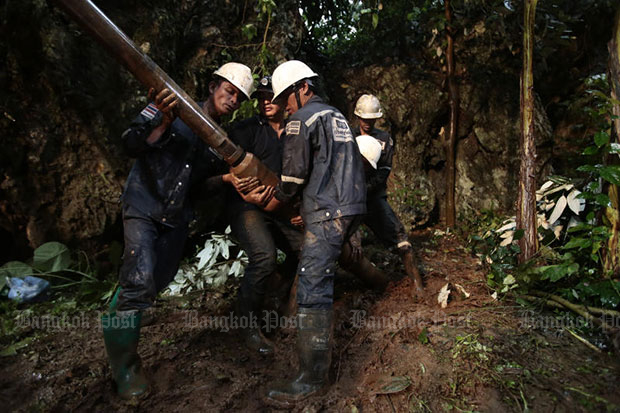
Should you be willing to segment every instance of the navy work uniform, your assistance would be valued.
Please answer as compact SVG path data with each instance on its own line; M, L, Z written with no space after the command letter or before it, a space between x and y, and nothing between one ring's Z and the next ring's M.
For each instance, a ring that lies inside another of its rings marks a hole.
M215 154L184 122L177 118L156 143L150 145L145 141L154 128L161 124L163 115L152 102L136 117L122 136L124 146L128 154L136 159L128 177L122 197L122 208L125 246L123 262L119 275L121 290L118 301L118 311L142 310L151 306L156 294L167 286L176 274L188 233L188 225L193 216L190 201L190 189L198 183L203 183L207 177L221 174L227 166Z
M277 261L276 247L283 251L287 257L285 264L285 272L295 272L303 240L303 231L273 214L264 211L255 205L244 201L234 189L229 187L227 197L227 209L232 232L248 256L249 263L245 269L239 292L240 298L250 311L257 311L265 294L267 278L276 271ZM233 125L229 135L230 139L248 152L252 153L270 169L279 176L281 171L282 153L282 144L276 132L264 117L258 115Z
M382 147L381 155L377 164L377 168L370 170L367 174L366 181L368 189L367 196L367 214L363 221L384 244L389 247L396 247L400 250L404 250L412 248L403 225L389 204L387 198L387 181L391 172L394 152L394 142L389 133L374 127L369 134L381 143ZM355 136L361 135L359 128L354 130Z
M359 216L366 212L366 186L361 155L347 121L338 110L324 103L320 97L314 96L292 115L286 125L285 131L281 181L275 195L280 202L291 202L303 189L301 212L305 227L304 243L298 268L299 279L297 298L299 307L329 309L333 306L334 274L343 243L348 239L359 223Z

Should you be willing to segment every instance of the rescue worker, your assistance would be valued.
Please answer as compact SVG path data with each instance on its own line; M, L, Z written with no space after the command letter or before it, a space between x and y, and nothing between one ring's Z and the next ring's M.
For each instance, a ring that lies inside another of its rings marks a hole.
M274 96L273 100L284 105L289 115L285 128L281 181L267 205L265 209L271 211L291 203L301 196L301 216L304 226L304 242L298 268L299 282L297 288L298 315L297 320L299 369L295 378L273 385L266 395L266 401L283 407L316 393L327 385L331 357L334 277L339 256L343 245L359 225L360 217L366 210L366 191L362 159L349 126L345 118L337 109L326 104L317 94L317 74L301 61L292 60L281 64L275 70L272 77Z
M417 294L421 294L423 290L423 284L414 258L413 249L403 225L394 212L387 200L387 181L391 171L394 151L394 142L388 132L375 128L376 121L384 115L378 98L370 94L364 94L357 101L354 112L359 122L359 127L354 130L362 155L366 155L367 213L363 221L382 242L391 248L396 247L404 265L406 274L413 279ZM377 146L371 143L374 142L362 137L367 136L374 138L380 145L380 151L377 157Z
M119 277L120 288L113 300L108 313L102 316L104 341L117 391L121 398L131 398L145 394L148 386L137 351L143 311L149 308L157 294L167 286L177 272L192 215L190 188L203 183L208 176L220 182L235 179L231 174L220 175L223 163L208 146L182 121L176 118L175 109L178 99L170 90L165 89L156 94L154 101L147 105L122 135L123 144L129 155L136 158L127 180L122 198L122 213L124 229L124 255ZM253 87L252 71L245 65L232 62L223 65L214 72L214 79L209 85L209 98L199 106L215 121L237 109L243 99L249 98ZM151 88L149 96L154 94Z
M248 318L248 327L242 330L244 341L249 348L263 354L273 354L273 344L262 335L260 328L260 313L266 290L267 279L276 272L277 262L277 247L286 254L283 272L283 276L289 276L291 283L294 276L303 240L303 232L282 217L264 211L252 203L245 202L237 191L228 190L227 203L228 218L231 225L232 233L248 256L249 262L245 269L238 294L237 307L237 315ZM284 107L272 101L273 93L270 76L264 76L252 96L257 98L260 115L236 123L228 134L231 140L260 159L265 165L279 176L281 168L282 148L280 136L284 129ZM248 186L239 190L246 193L252 187ZM246 182L244 178L237 182Z

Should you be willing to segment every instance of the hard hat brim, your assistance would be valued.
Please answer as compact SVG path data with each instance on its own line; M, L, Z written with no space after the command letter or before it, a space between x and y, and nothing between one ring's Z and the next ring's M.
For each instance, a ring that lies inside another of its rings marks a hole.
M365 114L361 114L357 112L354 112L355 115L363 119L378 119L383 117L383 113L381 112L369 113Z

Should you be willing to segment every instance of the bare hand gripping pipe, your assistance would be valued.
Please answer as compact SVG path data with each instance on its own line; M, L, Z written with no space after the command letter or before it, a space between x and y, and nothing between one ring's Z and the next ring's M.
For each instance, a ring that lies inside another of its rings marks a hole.
M199 107L197 103L168 76L162 69L147 56L141 52L131 40L89 0L53 0L102 45L118 60L143 84L148 88L153 88L158 92L167 88L179 97L177 107L179 117L208 145L220 154L231 167L232 172L241 177L253 176L258 178L262 184L275 186L280 179L252 154L246 152L240 147L234 144L220 126Z

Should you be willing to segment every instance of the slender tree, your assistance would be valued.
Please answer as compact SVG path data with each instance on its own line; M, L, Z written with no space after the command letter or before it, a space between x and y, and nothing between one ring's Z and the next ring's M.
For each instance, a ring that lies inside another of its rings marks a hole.
M455 227L456 223L455 189L456 169L456 145L458 126L459 94L458 85L455 79L454 38L454 29L452 26L452 13L450 0L444 0L445 8L447 43L446 57L447 67L447 76L449 93L450 118L447 132L444 138L444 148L446 155L446 201L445 210L446 226L450 228Z
M616 142L620 142L620 105L619 101L620 95L620 6L618 6L615 17L614 31L611 40L608 45L609 53L609 61L608 68L613 106L612 112L615 117L612 122L612 138ZM609 184L608 193L611 205L606 208L605 213L611 225L611 231L604 257L604 268L606 274L615 273L618 271L620 262L620 219L619 215L620 207L620 200L618 186L614 184Z
M535 172L536 153L534 123L534 105L533 54L535 15L537 0L525 0L524 5L523 54L523 65L521 77L520 107L521 121L521 137L520 142L521 152L517 214L517 228L524 229L524 235L519 242L521 250L519 261L523 262L532 258L538 250L536 204L536 176Z

